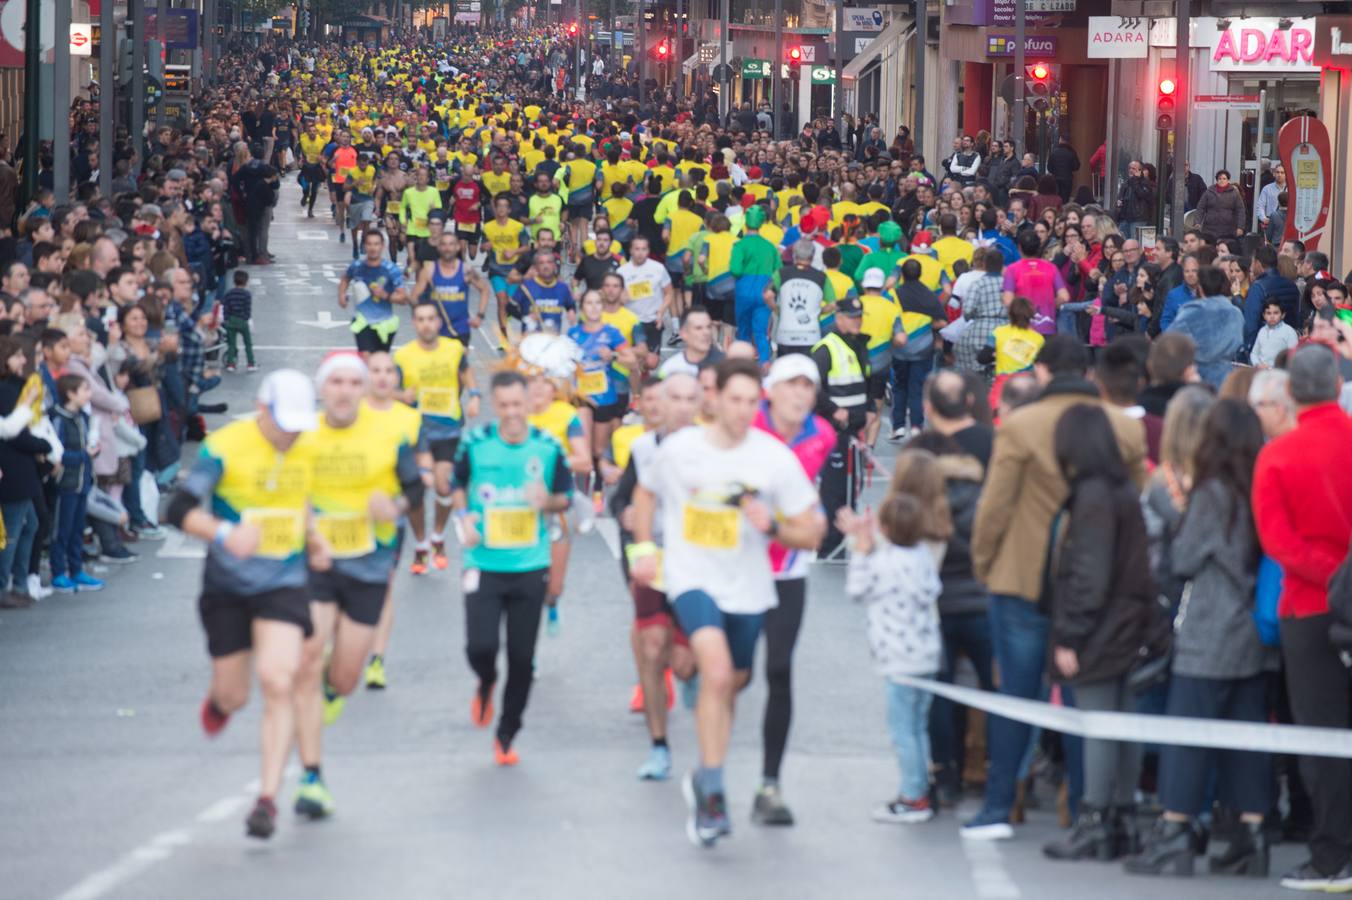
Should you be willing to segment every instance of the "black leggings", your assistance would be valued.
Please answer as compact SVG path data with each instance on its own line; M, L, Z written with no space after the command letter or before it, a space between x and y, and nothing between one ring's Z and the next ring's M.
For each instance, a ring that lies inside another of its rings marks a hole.
M306 163L302 168L302 173L307 181L304 194L304 200L307 210L312 212L317 198L321 189L325 186L325 176L323 168L319 165Z
M768 690L763 726L763 777L778 779L788 737L792 713L792 681L791 677L792 655L805 609L806 578L775 581L779 605L766 613L763 626L766 642L766 675Z
M466 597L466 651L469 664L481 682L481 690L490 691L497 675L496 667L501 621L506 615L507 653L507 676L497 734L503 746L508 747L521 726L522 715L526 706L533 677L533 659L549 574L548 568L518 573L481 572L478 589Z

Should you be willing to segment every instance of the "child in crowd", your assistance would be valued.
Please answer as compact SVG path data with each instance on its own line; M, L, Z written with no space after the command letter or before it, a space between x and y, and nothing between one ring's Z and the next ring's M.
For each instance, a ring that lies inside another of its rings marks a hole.
M90 418L86 410L93 395L89 383L80 375L64 374L56 378L56 403L50 415L64 449L61 460L62 469L58 485L59 494L55 531L50 547L50 559L53 576L52 587L59 592L98 591L104 587L104 582L84 573L82 555L86 505L93 482L92 458L97 449L90 446Z
M253 372L258 370L254 354L250 325L252 310L252 298L247 286L249 279L248 271L236 270L233 274L234 287L225 293L221 300L224 313L224 325L226 349L225 368L227 372L236 372L237 350L236 341L237 337L242 338L248 364L248 371Z
M1299 342L1299 336L1295 329L1284 322L1284 310L1280 303L1275 300L1270 300L1264 303L1263 314L1264 326L1258 330L1250 355L1250 363L1257 368L1270 368L1274 366L1278 356L1284 351L1296 347Z
M872 812L876 822L905 824L926 822L935 814L930 798L931 759L928 721L932 694L893 680L898 676L934 677L940 670L942 647L937 601L941 589L939 568L952 527L944 480L935 457L927 451L907 450L898 457L895 472L877 516L856 514L846 506L837 515L837 526L852 544L846 579L846 593L867 603L868 637L876 669L887 681L888 725L900 767L900 794Z
M1034 361L1045 340L1044 336L1030 327L1035 313L1032 303L1026 297L1016 296L1011 301L1007 310L1010 322L994 329L989 339L989 346L978 353L978 361L984 363L993 362L995 376L989 397L992 407L997 406L1005 382L1014 374L1032 370Z

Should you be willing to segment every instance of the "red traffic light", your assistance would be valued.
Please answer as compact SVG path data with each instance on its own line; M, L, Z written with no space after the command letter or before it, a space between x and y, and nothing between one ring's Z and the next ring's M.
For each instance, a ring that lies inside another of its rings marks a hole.
M1172 79L1166 78L1159 81L1159 93L1166 96L1173 95L1175 92L1177 87L1175 82Z
M668 46L664 43L662 43L657 46L656 51L659 58L665 58L668 53Z
M788 56L791 62L800 62L802 58L802 52L801 47L795 46L788 49Z
M569 35L575 36L578 31L578 27L576 23L571 23L569 26Z
M1033 78L1039 80L1043 80L1047 78L1049 74L1049 68L1044 64L1039 63L1032 66L1030 72Z

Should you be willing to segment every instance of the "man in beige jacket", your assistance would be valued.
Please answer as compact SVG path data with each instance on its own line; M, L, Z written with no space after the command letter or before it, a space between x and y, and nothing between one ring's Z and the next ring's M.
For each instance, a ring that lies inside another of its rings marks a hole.
M997 431L986 483L977 510L971 548L975 575L991 593L989 608L992 644L999 671L1000 693L1034 700L1040 695L1045 667L1048 618L1039 608L1053 524L1069 493L1055 456L1052 436L1062 413L1073 405L1088 403L1105 407L1124 459L1138 486L1145 483L1146 440L1142 424L1102 401L1096 386L1085 377L1090 362L1086 347L1070 336L1054 336L1045 341L1033 368L1042 390L1040 398L1012 412ZM990 761L983 808L962 830L966 839L1005 840L1014 834L1008 818L1014 801L1018 770L1030 739L1031 726L999 717L990 718Z

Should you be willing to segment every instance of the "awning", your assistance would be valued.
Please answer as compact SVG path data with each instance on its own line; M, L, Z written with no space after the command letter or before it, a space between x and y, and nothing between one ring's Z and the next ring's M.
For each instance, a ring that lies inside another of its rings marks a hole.
M897 17L843 68L843 78L847 81L855 80L869 73L872 69L881 64L882 59L893 47L905 42L915 32L914 19L909 17Z

